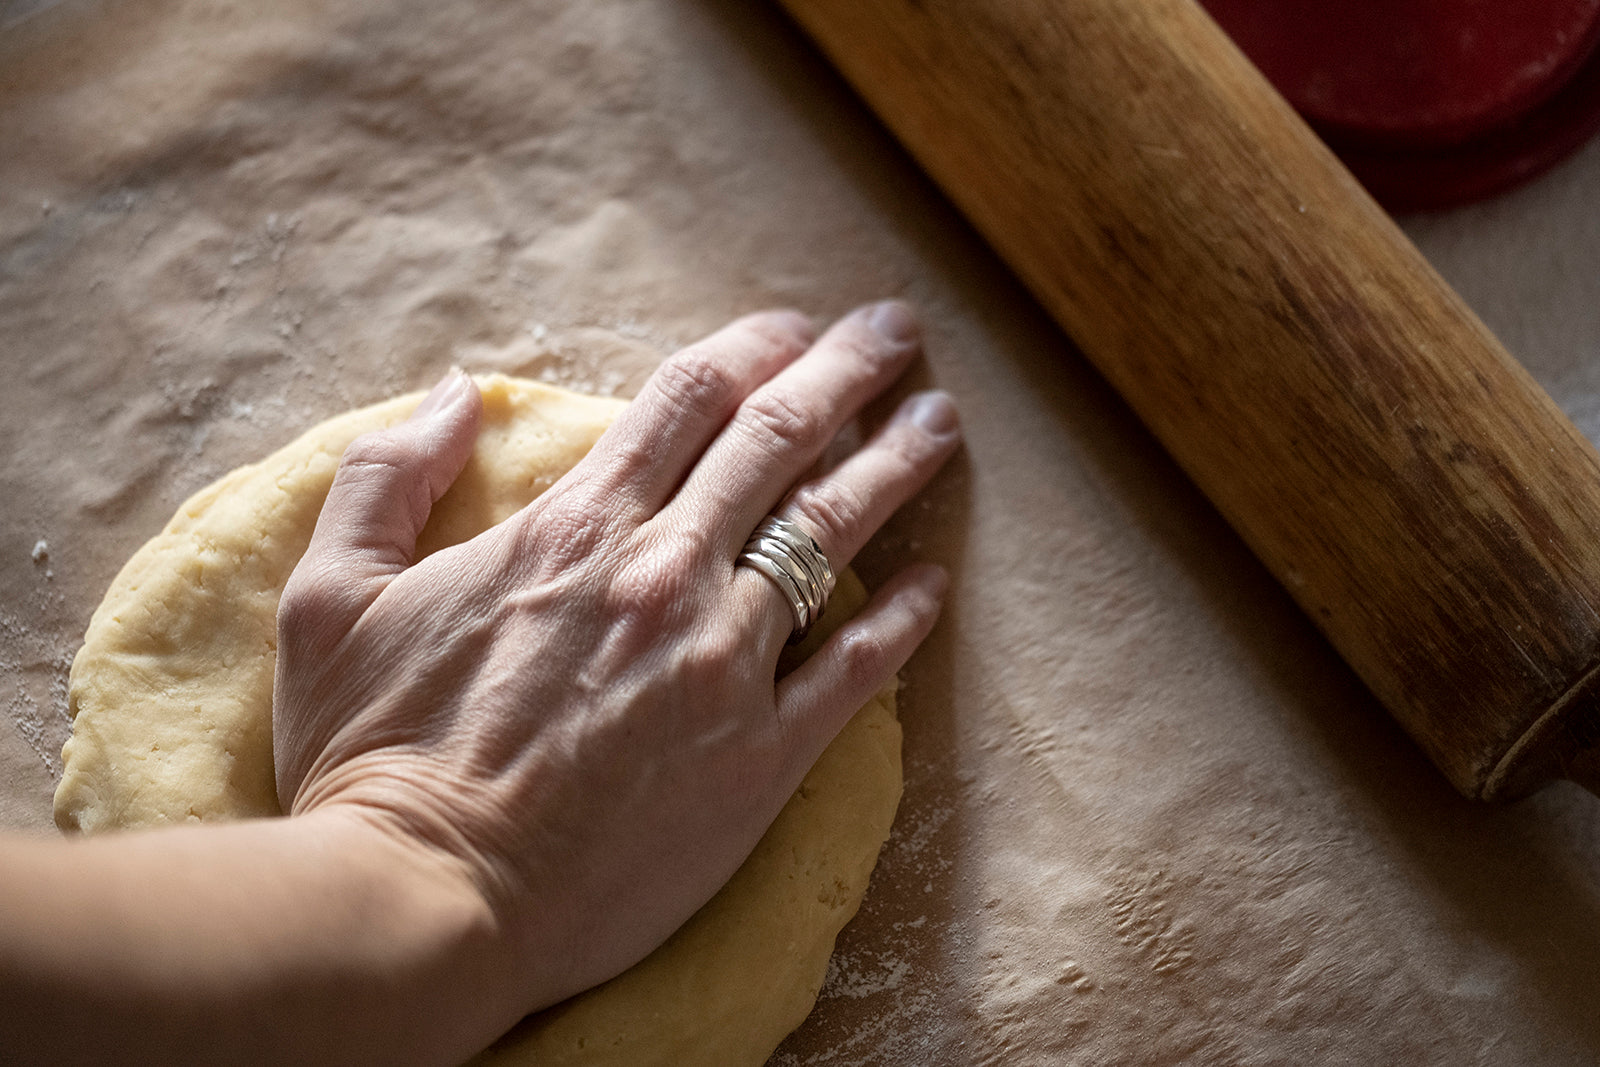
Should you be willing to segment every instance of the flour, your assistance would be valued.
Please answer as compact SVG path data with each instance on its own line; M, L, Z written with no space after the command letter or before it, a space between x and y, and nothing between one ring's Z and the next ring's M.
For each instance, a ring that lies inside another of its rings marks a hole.
M0 612L0 693L5 701L6 717L54 780L59 779L62 770L60 750L70 730L70 721L67 715L67 681L73 654L70 644L63 636L30 625L9 612ZM41 573L47 580L54 576L47 570Z
M821 995L824 999L832 997L846 997L857 999L901 988L910 970L910 963L890 952L857 951L853 953L837 953L831 960Z

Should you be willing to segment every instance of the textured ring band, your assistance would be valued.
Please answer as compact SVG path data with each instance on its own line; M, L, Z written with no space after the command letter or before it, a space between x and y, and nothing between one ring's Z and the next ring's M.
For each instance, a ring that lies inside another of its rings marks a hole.
M791 608L795 621L790 643L801 641L822 613L835 582L831 567L817 542L795 523L769 515L754 530L736 560L736 565L747 565L766 576L781 592Z
M791 521L770 514L757 527L752 536L774 536L793 546L800 561L811 570L822 587L824 602L835 586L835 576L821 546L802 527Z
M778 589L791 609L795 619L795 633L802 633L809 628L809 604L805 593L790 575L773 560L760 552L744 550L736 560L736 565L749 566L770 580Z
M770 559L786 572L803 592L808 605L825 603L826 593L814 573L791 550L788 544L764 535L754 535L746 546L746 551L756 551Z

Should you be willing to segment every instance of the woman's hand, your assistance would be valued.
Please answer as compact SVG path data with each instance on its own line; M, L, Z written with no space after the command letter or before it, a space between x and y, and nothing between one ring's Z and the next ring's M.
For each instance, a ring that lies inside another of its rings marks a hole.
M946 580L941 569L919 564L898 574L806 663L775 681L777 659L795 620L772 581L734 561L755 525L770 511L807 528L838 570L959 445L957 417L947 396L913 395L867 445L823 476L807 477L828 443L864 403L891 385L918 353L917 327L902 304L886 303L855 311L816 341L805 319L789 312L752 315L668 359L581 464L521 513L469 542L414 562L417 533L472 451L482 406L474 385L459 372L438 386L408 423L357 440L346 453L308 552L290 580L280 609L273 727L279 796L287 812L351 812L463 872L483 895L527 970L514 976L523 1010L551 1003L614 975L650 951L712 896L742 862L825 745L858 707L903 664L934 623Z

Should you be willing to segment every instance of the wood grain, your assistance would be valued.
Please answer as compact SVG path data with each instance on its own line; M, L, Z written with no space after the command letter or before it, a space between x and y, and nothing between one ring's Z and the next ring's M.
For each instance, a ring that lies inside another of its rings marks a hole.
M785 0L787 8L1096 364L1407 730L1463 793L1488 799L1518 795L1556 776L1591 777L1600 736L1600 545L1600 456L1194 2L1165 0Z

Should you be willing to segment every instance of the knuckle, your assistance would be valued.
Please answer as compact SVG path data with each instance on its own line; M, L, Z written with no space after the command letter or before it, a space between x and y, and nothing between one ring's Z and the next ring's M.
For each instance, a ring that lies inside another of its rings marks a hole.
M646 550L626 566L620 568L612 583L611 598L620 613L660 620L673 616L689 604L695 578L706 555L706 539L697 533L685 531L653 537Z
M866 445L860 454L867 463L875 488L891 495L919 484L932 474L941 460L941 442L917 428L896 428Z
M789 504L797 515L823 533L825 540L834 544L847 539L849 532L859 529L867 521L868 511L867 502L856 489L838 482L820 482L808 484L796 490Z
M838 657L847 676L855 679L870 681L886 677L892 669L890 649L887 643L880 635L859 627L847 627L836 635Z
M346 447L341 457L340 466L345 469L371 467L403 471L410 468L418 458L418 450L415 445L401 437L392 430L381 430L367 433L357 437Z
M555 575L587 560L601 548L609 533L610 523L602 509L589 506L587 501L562 501L566 505L541 510L529 525L524 548L539 573Z
M741 417L738 421L753 438L772 450L791 448L810 450L822 444L823 422L796 394L781 388L768 388L750 398L741 410Z
M684 350L662 364L657 373L657 386L671 404L706 414L716 414L733 404L737 398L737 383L717 355L708 345L698 345Z
M338 476L346 481L361 484L363 496L369 499L379 496L400 498L412 524L418 531L426 521L433 503L433 487L427 475L427 457L419 445L389 430L362 435L352 442L341 457Z

